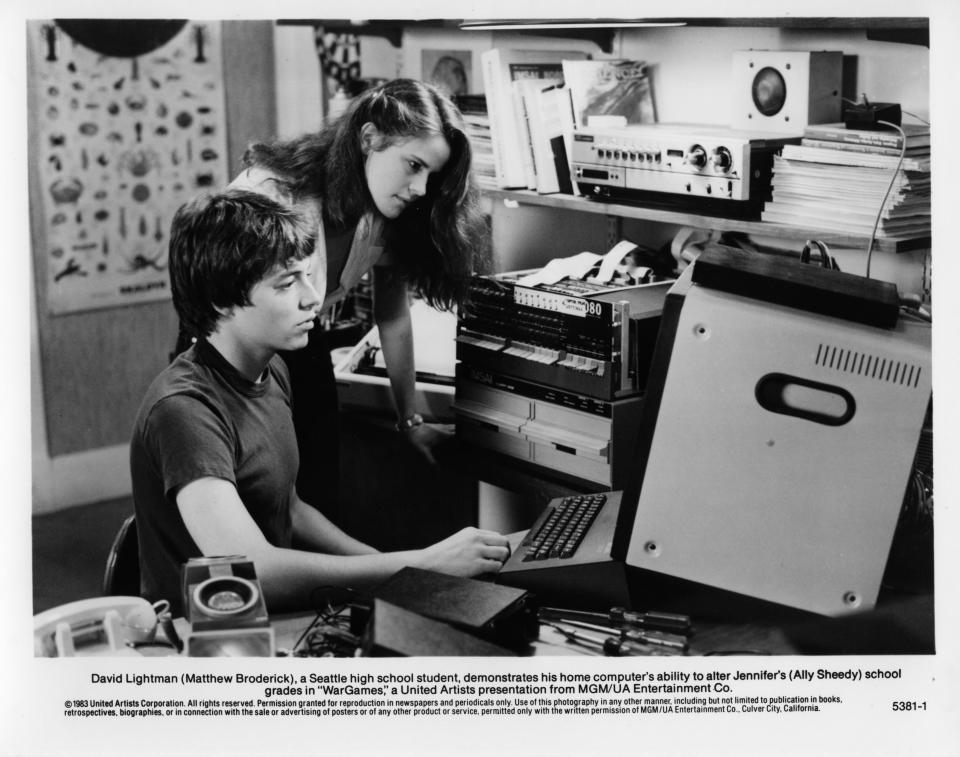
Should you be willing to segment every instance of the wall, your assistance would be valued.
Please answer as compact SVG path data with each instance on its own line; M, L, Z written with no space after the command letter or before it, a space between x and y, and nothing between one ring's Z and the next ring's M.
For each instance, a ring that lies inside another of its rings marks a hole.
M621 34L614 47L617 54L651 62L659 117L661 121L728 124L731 119L731 56L736 50L838 50L844 53L845 97L856 99L863 93L875 101L900 102L905 110L929 119L929 50L924 46L866 40L865 32L827 29L816 31L769 28L658 28L629 30Z
M170 301L51 317L45 310L46 293L43 274L33 271L36 300L32 309L34 334L32 345L33 510L37 512L129 494L127 446L134 416L147 386L166 364L176 336L176 319ZM252 138L272 135L276 129L272 22L224 22L223 46L228 133L227 140L229 166L236 167L246 145ZM31 219L34 269L43 264L37 239L43 239L35 217ZM31 174L31 206L39 208L35 177ZM30 143L29 150L35 155L36 144Z
M323 88L318 61L313 28L309 26L275 25L273 31L276 72L276 133L278 137L289 138L320 127L323 120Z

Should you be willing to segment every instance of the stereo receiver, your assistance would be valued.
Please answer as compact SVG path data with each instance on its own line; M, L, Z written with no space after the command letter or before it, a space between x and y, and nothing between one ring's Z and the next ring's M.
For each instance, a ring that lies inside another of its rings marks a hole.
M573 133L572 168L580 192L596 199L651 205L663 205L738 216L758 216L770 194L773 156L784 144L800 142L798 137L734 130L725 127L687 124L640 124L615 127L584 127Z

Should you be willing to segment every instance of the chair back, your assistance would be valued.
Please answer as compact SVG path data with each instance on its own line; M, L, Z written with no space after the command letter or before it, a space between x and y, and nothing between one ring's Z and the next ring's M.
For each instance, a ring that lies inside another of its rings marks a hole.
M103 581L103 595L108 596L140 596L139 550L135 515L130 515L125 519L118 532L109 551Z

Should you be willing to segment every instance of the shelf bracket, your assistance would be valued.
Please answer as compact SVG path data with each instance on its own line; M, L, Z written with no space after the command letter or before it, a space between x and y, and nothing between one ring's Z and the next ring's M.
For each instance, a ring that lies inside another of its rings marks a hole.
M623 225L621 217L606 216L606 249L612 249L616 244L622 240Z

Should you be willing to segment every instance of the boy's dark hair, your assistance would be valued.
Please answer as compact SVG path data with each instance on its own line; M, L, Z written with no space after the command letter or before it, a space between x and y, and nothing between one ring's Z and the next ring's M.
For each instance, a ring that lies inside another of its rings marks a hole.
M205 337L212 333L220 316L218 309L247 306L252 288L274 270L309 256L314 250L315 236L303 217L296 210L284 206L264 195L248 191L233 190L222 193L199 196L184 204L173 217L169 248L169 265L173 303L185 331L196 337Z

